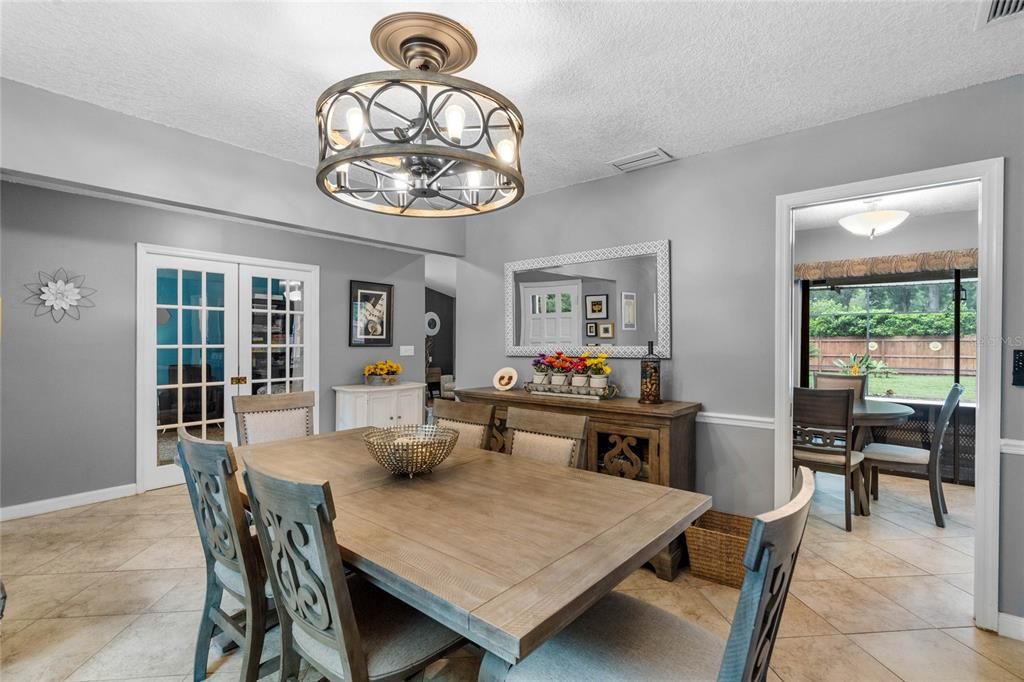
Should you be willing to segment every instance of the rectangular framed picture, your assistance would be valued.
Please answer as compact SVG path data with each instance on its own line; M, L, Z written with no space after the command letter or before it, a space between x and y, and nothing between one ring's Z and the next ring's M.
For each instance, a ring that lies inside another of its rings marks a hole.
M589 320L608 319L608 294L598 294L594 295L585 295L585 319Z
M598 338L614 338L614 323L608 322L610 323L602 323L598 325Z
M597 323L591 322L586 324L586 336L591 337L597 337Z
M393 346L392 328L393 324L394 289L393 285L351 280L350 285L350 308L351 320L349 334L349 346Z
M637 294L634 292L621 292L620 319L621 329L625 331L635 331L637 328Z

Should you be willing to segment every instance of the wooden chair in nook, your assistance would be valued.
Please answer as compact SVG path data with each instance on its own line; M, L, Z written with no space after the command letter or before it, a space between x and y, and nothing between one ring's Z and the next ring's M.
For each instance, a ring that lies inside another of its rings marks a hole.
M613 592L514 667L487 653L480 670L480 682L541 680L555 682L586 680L593 682L633 680L715 680L722 682L763 682L766 678L814 492L813 474L805 467L797 471L794 497L785 506L755 517L743 561L746 571L727 642L691 622L623 593Z
M195 438L179 427L178 450L206 561L206 597L197 637L193 677L196 682L206 678L209 651L213 638L221 634L241 648L242 664L241 679L250 682L277 670L277 656L260 667L260 662L266 628L278 622L256 540L249 527L235 474L238 467L230 443L207 441ZM244 612L231 615L222 610L221 602L225 590L244 605Z
M433 406L433 413L436 425L451 428L459 432L459 445L489 449L491 440L492 428L495 409L493 405L460 402L444 400L436 400Z
M862 401L866 397L867 381L867 375L848 375L831 372L818 372L814 374L814 388L818 389L835 390L840 390L850 388L854 390L854 401Z
M864 456L861 452L852 450L854 389L848 388L835 390L795 388L793 400L793 467L805 466L816 472L820 471L845 476L845 525L848 532L852 531L852 514L855 495L862 496L860 501L867 503L861 466Z
M864 466L870 473L870 485L873 498L878 500L878 480L879 468L890 471L911 473L926 474L928 479L931 502L935 522L938 527L945 527L944 516L948 511L942 487L941 457L945 435L954 412L964 392L964 387L959 384L953 384L935 421L930 449L917 448L885 443L871 443L864 447Z
M583 455L587 428L588 417L508 407L506 420L507 434L507 454L577 468Z
M244 479L277 606L281 627L281 681L298 678L300 656L321 675L335 682L357 682L406 679L463 643L461 636L374 586L356 574L346 580L342 560L333 525L336 513L328 482L304 483L276 478L247 462Z
M245 396L233 396L232 401L235 414L239 446L313 435L313 411L315 407L315 392L308 391L299 393Z

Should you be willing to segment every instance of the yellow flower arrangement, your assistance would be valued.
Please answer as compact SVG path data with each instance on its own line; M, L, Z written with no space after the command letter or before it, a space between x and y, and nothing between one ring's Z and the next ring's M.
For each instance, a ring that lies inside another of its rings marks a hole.
M399 363L389 360L383 360L369 365L365 366L363 371L364 377L369 376L379 376L396 375L402 373L402 367Z
M602 353L594 357L589 357L589 353L585 353L579 358L585 362L587 373L594 375L608 375L612 373L612 368L607 362L608 354Z

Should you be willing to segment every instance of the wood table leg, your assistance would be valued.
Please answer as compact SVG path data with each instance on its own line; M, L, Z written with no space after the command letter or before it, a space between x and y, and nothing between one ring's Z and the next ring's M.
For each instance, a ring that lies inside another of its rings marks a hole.
M677 538L652 558L650 562L653 567L658 578L671 582L675 579L679 572L682 556L682 542L680 538Z

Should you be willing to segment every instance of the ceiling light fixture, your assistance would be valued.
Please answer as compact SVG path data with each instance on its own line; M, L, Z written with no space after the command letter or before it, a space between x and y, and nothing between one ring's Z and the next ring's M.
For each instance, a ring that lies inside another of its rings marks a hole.
M871 209L867 211L850 215L840 219L839 224L848 231L857 236L866 236L871 239L892 231L906 220L910 215L908 211L902 210L878 210L877 206L880 200L878 198L864 201Z
M476 41L467 29L446 17L422 12L406 12L385 17L371 29L371 44L379 56L400 70L363 74L335 83L320 96L315 107L319 141L319 160L315 183L327 196L351 206L391 215L419 217L449 217L474 215L506 207L521 199L524 189L520 155L524 119L513 103L495 91L471 81L450 75L471 65L477 54Z

